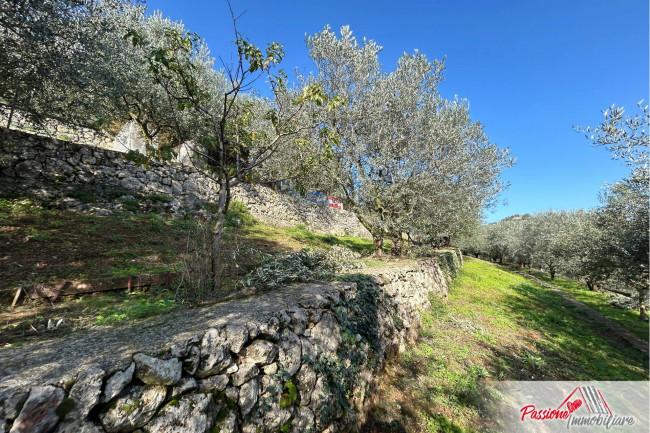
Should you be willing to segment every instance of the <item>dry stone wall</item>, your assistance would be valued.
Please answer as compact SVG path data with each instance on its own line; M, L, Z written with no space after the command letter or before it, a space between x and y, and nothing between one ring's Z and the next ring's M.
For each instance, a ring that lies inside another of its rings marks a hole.
M153 163L147 168L138 166L121 152L49 138L12 130L2 129L6 139L0 150L0 179L1 191L5 193L17 192L21 193L30 192L51 197L74 188L94 188L98 190L122 190L139 194L159 194L170 196L169 210L177 213L179 209L196 207L199 203L214 202L218 191L218 185L191 167L178 164ZM243 201L253 216L263 221L282 226L292 226L304 224L315 231L337 235L348 235L360 237L370 237L368 233L351 212L331 208L291 197L261 186L243 185L233 190L234 199ZM116 204L100 202L88 205L68 198L66 203L71 207L101 213L111 212Z
M108 134L104 134L89 128L70 127L59 122L53 119L45 119L42 125L36 126L31 122L20 112L13 112L11 118L11 128L29 132L44 137L52 137L109 149L115 149L120 143ZM7 124L11 110L0 102L0 124L3 125Z
M174 316L141 326L142 340L135 335L113 348L111 341L120 341L123 331L105 330L119 335L99 337L97 331L89 337L70 337L56 342L58 357L49 357L43 346L4 349L0 358L0 432L149 432L154 433L187 432L336 432L354 428L362 422L365 406L387 359L395 355L416 332L420 324L420 311L430 307L429 297L432 293L444 297L447 293L447 281L434 258L402 268L370 271L347 282L310 284L284 288L253 298L192 311L191 317ZM98 337L105 348L100 354L77 354L77 363L70 362L75 347L95 347ZM199 332L176 329L167 337L165 323L171 322L189 329L205 324L213 325ZM460 266L460 254L453 254L453 266ZM165 345L152 344L162 338L169 339Z

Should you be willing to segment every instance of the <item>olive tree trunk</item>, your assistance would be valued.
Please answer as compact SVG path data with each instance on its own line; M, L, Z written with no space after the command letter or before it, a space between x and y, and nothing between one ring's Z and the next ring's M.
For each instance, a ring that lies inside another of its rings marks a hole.
M397 233L399 234L394 234L391 238L391 255L398 257L401 256L402 252L403 241L401 233Z
M383 243L384 239L383 237L383 233L373 233L372 236L373 237L374 253L375 256L379 256L383 255Z
M217 216L213 232L211 251L212 258L211 269L212 282L213 288L218 295L221 290L221 286L222 270L221 266L222 262L222 250L221 245L223 238L223 233L226 217L226 213L228 209L230 200L229 191L225 182L220 182L219 201L218 200Z

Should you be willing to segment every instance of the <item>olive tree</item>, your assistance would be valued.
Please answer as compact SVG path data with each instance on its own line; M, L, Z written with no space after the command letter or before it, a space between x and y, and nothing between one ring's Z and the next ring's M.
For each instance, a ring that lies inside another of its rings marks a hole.
M503 187L499 180L500 170L512 163L507 152L490 143L480 123L470 120L467 101L445 101L437 91L444 67L441 61L429 61L422 53L404 54L393 71L384 73L377 57L382 48L371 40L364 40L359 44L348 26L342 27L338 36L328 28L306 39L310 54L317 67L317 74L311 78L333 103L319 111L317 134L317 154L321 160L318 175L312 177L312 186L341 198L373 236L376 253L380 253L385 235L392 237L396 254L404 232L418 232L418 238L426 239L452 235L445 223L449 222L451 212L436 213L462 203L472 208L470 221L476 221L482 205L490 203Z
M462 235L459 240L457 245L464 254L473 256L478 259L480 255L485 255L487 250L486 231L485 226L480 226Z
M650 198L646 184L629 180L616 183L607 189L603 196L603 206L597 210L597 220L605 239L604 245L606 249L601 256L612 271L612 277L623 282L637 293L641 317L646 317L649 275L648 271L649 253L648 228L650 224L648 205Z
M630 179L636 181L648 183L650 131L650 113L648 105L643 105L643 99L637 103L639 112L632 116L627 116L623 107L617 107L613 105L603 112L603 122L598 126L594 128L589 127L583 128L579 126L573 128L579 132L584 132L586 137L592 146L602 146L608 149L612 154L612 158L622 160L633 169Z
M623 159L632 170L629 177L606 187L601 198L602 206L595 211L595 224L599 231L598 246L592 249L598 253L598 262L606 275L625 284L637 292L641 317L646 318L649 279L648 268L650 196L648 192L650 152L649 146L650 114L648 107L641 100L638 104L639 112L632 116L624 115L624 109L613 105L603 112L604 120L600 125L594 128L574 128L578 131L585 132L592 145L605 147L611 152L614 159Z
M35 124L41 123L47 118L53 118L69 125L97 127L102 125L116 117L115 94L116 87L111 72L117 51L115 45L126 45L115 41L121 40L123 24L142 12L143 8L121 0L58 0L50 1L3 0L0 4L0 102L10 109L5 127L10 127L17 110Z

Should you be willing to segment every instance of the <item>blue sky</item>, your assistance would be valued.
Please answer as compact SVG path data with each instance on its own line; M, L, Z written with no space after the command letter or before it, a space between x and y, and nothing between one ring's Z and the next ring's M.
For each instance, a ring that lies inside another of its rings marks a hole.
M509 148L518 164L504 172L503 178L512 184L501 198L507 202L486 215L488 223L516 213L532 213L549 209L591 208L598 205L598 192L605 182L612 183L626 176L630 170L621 162L612 160L606 149L590 147L583 135L573 131L572 125L597 125L602 118L601 111L613 104L625 106L632 113L640 99L648 100L649 86L648 2L644 0L535 1L523 0L460 1L322 0L269 1L231 0L235 13L246 12L238 23L239 30L252 42L262 46L273 40L284 44L286 56L282 66L287 72L307 73L314 69L304 44L305 34L317 33L328 23L334 30L349 24L357 37L373 39L384 48L379 58L387 70L392 70L402 53L417 49L432 59L446 57L445 81L440 88L443 97L452 98L456 95L469 99L473 118L482 122L493 143ZM206 39L213 56L228 59L233 47L232 26L225 1L173 0L148 0L150 10L160 9L165 16L185 22L186 27Z

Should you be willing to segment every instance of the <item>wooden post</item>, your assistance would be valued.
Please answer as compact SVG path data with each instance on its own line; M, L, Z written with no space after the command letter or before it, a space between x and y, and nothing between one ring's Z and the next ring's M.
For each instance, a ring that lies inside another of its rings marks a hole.
M22 288L20 287L19 287L16 292L12 303L11 306L12 308L16 306L20 298L20 296L22 292Z

